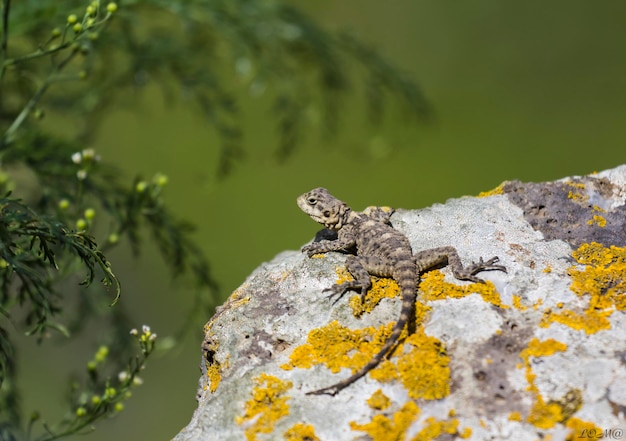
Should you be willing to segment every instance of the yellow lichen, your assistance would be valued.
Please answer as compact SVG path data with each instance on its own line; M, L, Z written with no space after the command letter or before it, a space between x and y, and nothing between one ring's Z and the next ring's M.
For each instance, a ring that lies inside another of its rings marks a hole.
M522 421L522 416L520 412L511 412L508 417L509 420L512 421L518 421L518 422Z
M534 396L535 400L529 415L527 421L539 428L546 429L553 427L557 423L563 421L564 417L561 405L555 402L545 402L543 398L540 394L535 382L536 375L532 372L532 368L530 362L530 357L539 357L550 356L557 352L561 352L567 350L567 345L561 342L551 339L539 341L536 337L529 342L527 347L519 354L523 360L526 371L526 378L529 384L528 389Z
M444 345L436 338L426 335L421 326L415 333L406 338L395 352L399 354L395 363L388 361L383 362L379 367L370 373L371 377L382 382L391 381L395 379L400 380L411 398L416 399L420 398L430 400L442 398L450 394L450 379L449 358L446 353Z
M527 307L522 304L521 301L521 297L517 295L513 295L512 297L513 305L515 308L521 311L523 311L527 310Z
M349 304L352 309L355 317L359 317L366 313L370 313L380 302L383 298L393 298L399 295L400 290L395 280L388 278L371 277L372 286L365 296L364 301L361 300L360 294L354 295L349 299ZM337 271L338 275L337 283L342 283L353 280L346 269Z
M209 380L209 389L211 393L215 392L220 384L221 378L221 371L220 366L218 362L214 361L213 363L206 362L207 371L206 375Z
M207 329L205 340L203 344L203 354L206 370L206 376L209 381L205 386L204 390L209 389L211 393L214 393L217 389L221 381L221 375L222 367L220 362L214 357L219 347L219 344L212 332Z
M533 338L525 349L520 353L520 357L524 360L526 366L530 367L530 357L539 357L552 355L558 352L562 352L567 349L567 345L561 342L551 339L541 341L536 338Z
M570 289L580 296L590 295L590 307L597 309L613 308L626 311L626 247L619 247L611 246L607 248L598 243L593 242L588 244L583 244L573 253L573 257L581 264L586 265L585 269L581 271L574 267L570 268L569 273L573 280Z
M551 273L552 271L552 267L549 265L547 265L543 270L544 273Z
M585 191L585 184L582 183L566 182L566 184L574 189L573 191L569 191L567 197L572 200L579 203L586 202L589 198Z
M557 322L578 330L584 330L587 334L592 334L602 330L610 329L610 323L608 319L615 310L626 310L626 247L606 247L601 244L593 242L581 245L572 255L578 263L586 267L582 270L572 266L568 271L572 281L570 289L579 296L588 298L589 304L586 310L581 313L569 310L555 313L550 310L546 310L540 326L547 327L553 322Z
M383 393L381 389L378 389L367 401L368 406L374 409L379 410L383 410L389 407L391 403L390 399Z
M472 430L470 427L466 427L458 434L459 438L464 439L470 438L472 434Z
M593 423L571 417L565 422L565 426L570 429L565 441L573 441L583 439L596 439L605 438L605 431L604 431Z
M453 419L441 421L431 417L426 420L425 425L410 441L429 441L434 440L444 434L448 434L453 435L457 433L458 423L458 419Z
M569 191L567 197L577 202L584 202L586 201L588 197L585 195L578 192Z
M407 430L416 419L420 412L419 408L414 402L410 401L404 404L402 408L389 417L385 415L378 414L374 416L370 422L363 424L359 424L354 421L349 422L352 430L366 432L372 440L379 441L400 441L404 440L404 435Z
M284 441L321 441L315 434L314 428L312 425L301 423L297 423L289 429L283 434Z
M499 185L493 189L488 191L482 192L480 192L478 196L479 198L486 197L494 195L499 195L503 194L503 188L506 183L507 182L504 182Z
M290 398L284 394L292 387L292 383L288 381L283 381L276 377L266 374L262 374L254 379L256 385L252 391L250 399L245 403L245 414L235 418L236 423L240 425L245 425L245 436L248 441L258 441L258 434L267 434L273 432L276 422L289 414L289 406L287 402Z
M449 360L443 345L439 340L424 333L423 326L396 347L393 359L383 361L378 367L369 373L372 378L382 382L400 380L412 398L438 399L449 395L450 370L448 366ZM329 325L312 330L309 334L306 343L295 349L290 356L290 362L280 367L284 369L308 368L318 364L323 364L335 374L343 368L349 368L354 373L367 364L375 354L379 352L391 333L393 322L378 328L368 327L354 331L333 320ZM426 309L417 307L418 311Z
M546 403L541 396L538 395L527 421L539 428L545 429L549 429L553 427L558 423L567 423L574 413L579 410L582 404L582 393L578 390L570 390L565 396L558 400L552 400Z
M608 319L612 312L611 310L599 311L591 309L587 310L583 315L570 310L566 310L556 313L549 309L545 311L539 326L545 328L549 327L552 323L560 323L576 330L582 330L589 334L593 334L602 330L610 329L610 323Z
M597 215L593 215L592 219L586 222L588 223L586 224L591 225L595 224L603 229L606 225L606 220L603 216Z
M541 395L537 396L527 420L530 423L541 429L550 429L563 420L563 416L561 411L561 407L557 403L551 402L545 403Z
M458 285L444 281L444 274L438 270L434 270L423 275L420 285L420 299L425 301L430 300L440 300L446 298L460 298L465 297L473 293L479 294L487 302L502 308L507 308L507 306L502 304L500 297L495 288L494 284L490 280L483 283L474 283L462 285Z
M340 325L338 321L333 321L327 325L310 331L306 343L294 349L290 357L290 362L280 367L287 370L295 367L302 368L309 368L317 364L323 364L335 374L343 368L350 368L355 372L366 364L382 347L389 336L394 323L389 323L378 328L370 327L354 330Z

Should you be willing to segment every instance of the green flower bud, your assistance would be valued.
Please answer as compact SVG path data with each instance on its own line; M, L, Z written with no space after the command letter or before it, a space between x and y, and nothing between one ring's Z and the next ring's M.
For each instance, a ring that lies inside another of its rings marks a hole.
M156 184L160 187L164 187L168 183L169 179L167 176L159 173L159 174L156 175L155 180Z
M74 14L72 14L68 16L67 19L68 24L72 25L77 23L78 19L78 17Z
M80 231L86 230L87 224L86 220L81 218L76 221L76 228Z
M147 182L143 181L139 181L136 185L136 187L135 188L138 193L142 193L146 190L148 186Z
M106 8L109 13L111 13L111 14L116 12L118 7L116 3L112 2L110 3L108 3Z

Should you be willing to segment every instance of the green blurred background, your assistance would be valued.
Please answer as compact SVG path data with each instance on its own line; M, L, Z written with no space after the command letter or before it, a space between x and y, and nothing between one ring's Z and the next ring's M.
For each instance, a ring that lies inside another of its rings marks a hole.
M225 179L216 179L216 136L189 102L166 103L158 87L150 84L136 97L137 107L111 113L100 127L96 149L103 159L124 169L130 177L138 172L149 178L158 171L170 177L166 199L179 216L198 225L196 239L208 256L225 297L257 266L283 250L298 250L319 228L295 207L295 196L316 186L324 186L357 209L373 204L417 208L490 189L504 180L542 181L607 169L626 162L625 144L626 68L626 4L622 1L589 2L585 0L505 2L497 0L467 2L346 0L337 1L292 1L328 29L348 29L414 78L434 106L436 118L430 125L407 124L396 111L389 111L380 127L369 123L358 100L345 108L339 137L329 141L313 132L291 158L281 164L272 156L278 138L267 110L269 99L241 94L247 156ZM171 354L150 360L141 385L120 415L99 425L89 440L171 439L189 421L196 404L194 397L199 376L201 324ZM138 261L121 252L110 256L124 287L123 301L139 325L147 323L162 337L173 334L183 323L192 300L189 286L168 280L166 266L148 247ZM30 385L24 396L24 409L39 408L49 421L62 410L61 401L68 364L81 365L90 355L74 354L72 348L44 345L45 370L40 362L28 363L40 350L23 350L24 381ZM98 329L92 329L94 342L99 341Z

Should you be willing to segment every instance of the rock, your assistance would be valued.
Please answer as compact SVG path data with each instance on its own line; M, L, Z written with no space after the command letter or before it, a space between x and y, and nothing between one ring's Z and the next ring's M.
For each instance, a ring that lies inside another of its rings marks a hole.
M400 302L395 281L376 278L363 306L358 295L349 293L333 305L321 291L349 277L342 265L346 256L334 252L311 260L298 251L285 252L256 269L207 324L197 408L190 423L173 440L427 440L431 439L508 440L622 438L626 423L626 165L600 173L540 184L509 182L479 197L465 197L419 210L398 210L390 217L393 226L408 236L415 251L453 244L465 263L497 255L509 272L482 272L485 284L459 282L446 267L423 274L416 306L414 333L405 337L385 363L335 396L305 394L335 383L366 363L383 343L399 314Z

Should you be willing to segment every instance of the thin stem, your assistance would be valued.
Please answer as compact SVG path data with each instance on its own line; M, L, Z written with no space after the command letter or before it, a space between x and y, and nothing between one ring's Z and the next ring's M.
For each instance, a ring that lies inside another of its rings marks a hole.
M9 17L10 4L10 0L3 0L2 5L2 38L0 42L0 80L1 82L4 75L5 70L4 61L7 57L8 41L9 25L8 21Z
M8 67L23 61L30 60L47 56L63 50L69 47L73 42L69 41L71 42L66 42L52 49L43 50L39 50L35 52L23 56L10 59L6 59L3 63L1 67L3 70Z
M0 139L0 151L12 142L17 131L22 124L38 103L51 84L57 80L56 76L69 62L76 54L76 51L72 51L65 59L58 64L48 76L44 82L31 98L26 105L15 119L11 125Z
M10 0L2 0L2 36L0 42L0 109L2 105L2 91L1 87L5 72L6 68L4 62L8 55L9 16L10 4Z

